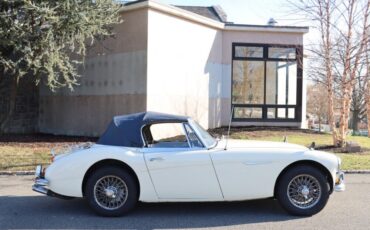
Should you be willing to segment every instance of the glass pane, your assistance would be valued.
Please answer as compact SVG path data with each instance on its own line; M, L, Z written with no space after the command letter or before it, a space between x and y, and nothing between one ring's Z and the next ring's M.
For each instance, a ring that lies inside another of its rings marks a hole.
M266 67L266 104L275 104L284 105L288 104L291 105L295 105L296 103L297 72L296 71L297 67L296 62L267 62Z
M278 108L277 111L277 118L283 119L281 118L286 118L286 109L284 108Z
M276 117L276 108L268 108L267 113L267 118L270 119L275 119Z
M266 104L271 104L275 105L277 101L277 81L278 77L277 66L277 62L266 62Z
M262 108L234 108L234 118L262 118Z
M233 61L233 81L232 98L232 102L238 104L264 104L264 61Z
M296 48L279 48L273 47L275 48L269 48L268 51L268 57L271 58L289 59L295 59L296 57Z
M150 126L150 131L153 139L152 142L151 144L150 142L148 147L157 147L161 148L168 147L189 147L182 123L163 123L159 124L154 124Z
M202 143L201 142L198 138L195 132L190 127L188 124L185 124L185 126L188 136L190 143L192 147L203 147Z
M297 66L296 62L291 62L290 64L289 62L288 73L288 77L289 75L288 82L288 105L296 105L297 98Z
M273 108L268 108L267 111L267 118L270 119L277 119L275 118L282 119L288 118L290 119L294 119L295 117L295 109L293 108L288 108L288 117L286 117L286 109L284 108L277 108L279 109Z
M189 122L193 129L195 129L200 136L200 137L203 141L203 143L207 146L205 147L210 147L215 145L217 141L200 125L196 122L195 121L190 119Z
M235 46L235 57L245 57L258 58L262 58L263 56L263 47L251 47L239 46Z

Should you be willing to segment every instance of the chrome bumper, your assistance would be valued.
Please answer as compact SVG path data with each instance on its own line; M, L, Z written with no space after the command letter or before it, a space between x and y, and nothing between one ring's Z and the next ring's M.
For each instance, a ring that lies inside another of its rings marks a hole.
M41 193L45 195L49 195L48 194L49 189L45 187L48 185L48 181L45 179L36 178L35 183L32 187L32 189L33 191Z
M48 195L49 190L47 187L49 183L49 181L45 179L43 174L42 167L41 165L38 165L35 170L35 182L33 186L32 185L32 190L36 192L38 192L45 195Z
M344 172L340 171L336 173L336 178L334 190L337 192L341 192L345 191Z

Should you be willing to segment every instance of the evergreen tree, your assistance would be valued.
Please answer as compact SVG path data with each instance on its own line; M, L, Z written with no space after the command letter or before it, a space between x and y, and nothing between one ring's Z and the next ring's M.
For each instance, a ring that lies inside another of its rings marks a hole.
M112 26L120 22L119 11L121 6L112 0L0 0L0 81L7 78L11 80L12 86L9 95L8 113L0 114L0 134L13 114L16 101L18 83L23 78L33 78L34 84L44 83L52 90L63 87L73 88L78 82L79 75L76 68L82 62L86 52L86 48L96 40L112 35Z

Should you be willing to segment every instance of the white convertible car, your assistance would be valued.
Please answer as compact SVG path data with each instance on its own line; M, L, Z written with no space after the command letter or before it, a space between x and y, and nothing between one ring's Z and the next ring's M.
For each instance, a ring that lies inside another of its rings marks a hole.
M36 178L32 190L51 196L63 198L84 197L92 209L102 216L120 216L132 210L138 202L196 202L219 201L236 201L267 198L276 198L284 209L294 215L312 215L323 209L332 191L344 191L345 187L343 178L344 174L340 170L341 160L333 154L313 150L302 146L281 142L273 142L238 140L216 140L191 118L151 112L147 112L115 117L97 143L76 148L66 153L55 156L52 163L46 168L36 167Z

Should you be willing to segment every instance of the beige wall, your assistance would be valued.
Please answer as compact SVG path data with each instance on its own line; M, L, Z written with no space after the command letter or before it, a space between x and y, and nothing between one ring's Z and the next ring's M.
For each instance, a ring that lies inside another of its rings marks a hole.
M67 89L63 89L53 93L44 87L40 91L39 130L43 132L58 134L99 136L105 129L107 125L114 115L125 114L144 111L146 110L146 91L147 83L146 79L147 53L147 9L135 10L137 11L126 12L122 14L124 22L115 27L115 38L110 38L106 40L101 44L97 43L88 50L88 56L85 61L84 65L80 69L81 76L80 85L72 92Z
M240 31L225 30L223 34L223 45L222 49L223 57L223 64L231 64L232 56L232 43L251 43L270 44L274 44L297 45L303 45L303 35L300 33L275 32Z
M157 111L175 114L179 114L191 116L198 121L206 128L211 127L213 123L221 124L217 120L219 117L220 102L215 99L221 95L222 62L222 32L215 29L180 18L168 15L150 8L148 18L149 22L148 27L148 74L147 109Z

